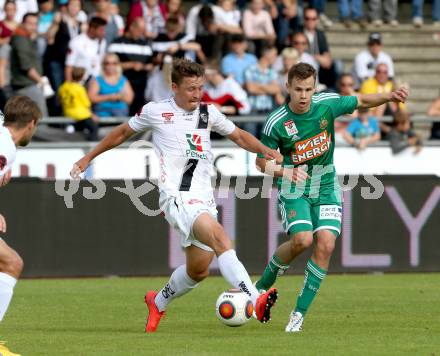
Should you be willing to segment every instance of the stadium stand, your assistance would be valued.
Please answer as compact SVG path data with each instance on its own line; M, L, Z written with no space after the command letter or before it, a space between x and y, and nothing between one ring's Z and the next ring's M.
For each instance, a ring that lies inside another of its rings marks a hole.
M407 108L412 117L414 128L425 139L430 137L432 123L440 121L439 117L426 117L429 106L439 94L440 82L440 68L437 61L440 56L440 38L436 24L426 20L424 26L416 26L412 23L411 3L399 3L398 26L389 24L378 27L371 23L366 26L353 25L348 33L344 22L339 19L337 2L329 2L324 9L317 9L336 23L329 27L322 20L319 28L325 31L325 35L332 50L332 57L337 65L338 74L350 72L355 55L365 48L366 40L371 32L380 32L386 52L390 54L395 64L395 75L394 80L396 85L404 83L409 85L411 93ZM86 1L82 5L75 0L70 3L77 3L76 8L71 10L64 2L57 4L52 14L43 13L41 24L47 26L49 16L54 21L54 25L48 32L48 51L41 59L44 70L40 75L47 75L51 80L54 90L58 88L60 81L52 76L60 77L62 68L53 71L51 66L53 53L51 43L56 38L59 23L64 20L70 37L75 37L80 31L84 33L87 20L93 14L103 16L110 24L106 31L106 38L116 27L121 35L121 23L131 24L137 8L138 14L148 23L150 17L163 17L170 18L165 2L159 1L150 10L144 1L114 2L109 8L97 2ZM48 102L50 119L43 120L38 133L38 138L43 141L76 140L76 136L64 130L71 131L69 119L60 119L61 112L58 99L51 98ZM224 57L228 52L228 44L231 39L228 31L224 31L224 21L229 22L227 12L220 16L221 10L215 6L216 1L211 1L209 7L213 8L213 17L210 24L206 24L208 32L222 39L219 49ZM178 17L176 21L181 27L194 28L192 22L203 21L197 16L198 2L184 1L177 8ZM299 5L283 19L289 22L289 35L284 43L277 42L278 47L292 45L292 34L301 28L303 8ZM157 71L152 67L161 68L163 59L166 55L174 53L159 51L158 56L148 57L147 70L140 73L151 76ZM232 117L236 123L259 123L265 118L258 116L241 117ZM265 7L275 24L283 8L274 5ZM7 82L8 73L2 73L2 95L10 95L11 90ZM236 2L243 22L243 15L246 9L250 9L251 2ZM104 118L100 119L100 124L119 123L128 119L116 117L110 120ZM0 45L7 58L8 35L5 31ZM183 40L172 43L170 48L183 52L184 45ZM431 13L431 3L425 3L424 8L425 13ZM188 51L184 54L196 59L196 53ZM240 16L237 10L231 10L235 20ZM75 23L71 25L73 13L77 13ZM137 112L136 108L132 107L130 113ZM153 52L158 52L154 50L154 41L151 41ZM183 13L192 15L184 18ZM100 138L106 130L100 131ZM270 37L266 42L271 45ZM148 37L154 31L147 32ZM141 90L137 88L137 97ZM257 53L262 50L254 48ZM304 7L311 4L304 3ZM220 5L225 6L222 1Z

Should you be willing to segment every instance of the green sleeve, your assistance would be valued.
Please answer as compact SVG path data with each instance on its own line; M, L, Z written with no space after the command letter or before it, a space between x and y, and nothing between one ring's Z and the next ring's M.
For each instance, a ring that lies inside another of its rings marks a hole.
M342 115L345 115L353 113L353 111L357 108L358 102L358 101L356 96L341 96L338 98L332 99L331 107L333 112L334 118L336 118Z
M279 140L277 136L275 136L275 131L277 130L272 130L270 136L268 136L263 133L261 133L261 137L260 141L266 146L273 149L278 149L279 145ZM257 157L262 158L264 158L264 156L258 152Z

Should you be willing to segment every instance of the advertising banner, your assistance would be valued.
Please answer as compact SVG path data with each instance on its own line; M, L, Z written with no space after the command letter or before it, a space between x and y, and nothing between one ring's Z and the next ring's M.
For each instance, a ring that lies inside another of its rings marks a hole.
M43 181L36 179L15 179L0 191L0 213L7 219L8 231L1 237L21 254L25 262L24 276L33 277L127 275L165 275L184 262L184 254L179 244L180 239L168 225L158 209L158 193L155 185L143 180L117 180L72 182L66 181ZM364 176L342 180L344 192L342 230L331 262L330 271L341 273L373 271L393 272L440 271L440 179L432 176ZM219 212L219 220L234 243L237 253L250 273L261 273L266 263L277 246L288 238L281 225L281 218L277 208L277 188L260 177L218 177L215 194ZM289 273L302 273L311 251L307 251L292 264ZM217 266L215 260L211 267L215 274Z

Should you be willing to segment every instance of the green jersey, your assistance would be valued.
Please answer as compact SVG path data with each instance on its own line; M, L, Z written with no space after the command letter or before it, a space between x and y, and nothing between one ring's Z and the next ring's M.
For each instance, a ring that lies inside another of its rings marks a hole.
M307 172L310 177L305 184L295 184L285 180L283 185L283 178L278 180L279 187L284 193L288 192L293 193L301 186L301 191L306 195L310 195L316 187L319 195L323 188L335 188L336 172L333 165L334 143L334 121L339 116L352 113L357 108L357 96L343 96L333 93L321 93L312 96L310 110L303 114L296 114L291 111L290 107L286 104L278 108L269 115L262 130L261 142L270 148L279 149L284 158L283 167L296 167L307 165Z

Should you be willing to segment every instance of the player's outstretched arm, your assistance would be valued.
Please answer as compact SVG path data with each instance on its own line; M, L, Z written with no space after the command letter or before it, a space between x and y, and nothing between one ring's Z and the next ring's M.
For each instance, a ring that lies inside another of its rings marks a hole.
M6 233L7 227L5 218L0 213L0 232L2 233Z
M272 161L268 160L264 158L256 157L256 166L259 171L268 175L272 176L276 178L284 177L289 180L293 182L301 182L307 180L309 176L306 171L306 167L289 168L283 167L283 166Z
M2 175L0 175L0 187L2 187L8 184L11 179L11 175L12 173L10 168L9 170Z
M367 108L379 106L386 103L391 102L405 102L408 97L409 93L408 88L404 86L400 86L400 87L393 91L389 93L377 94L357 94L358 99L358 103L357 108Z
M229 135L227 137L234 142L239 146L246 150L250 152L262 154L266 159L270 160L274 160L278 163L282 163L283 157L278 151L270 148L261 143L260 141L251 134L237 127L236 127L234 131Z
M92 160L100 154L120 145L132 136L135 132L127 123L123 123L115 128L93 149L77 162L74 165L70 173L71 177L74 179L79 179L79 174L85 171L85 170Z

